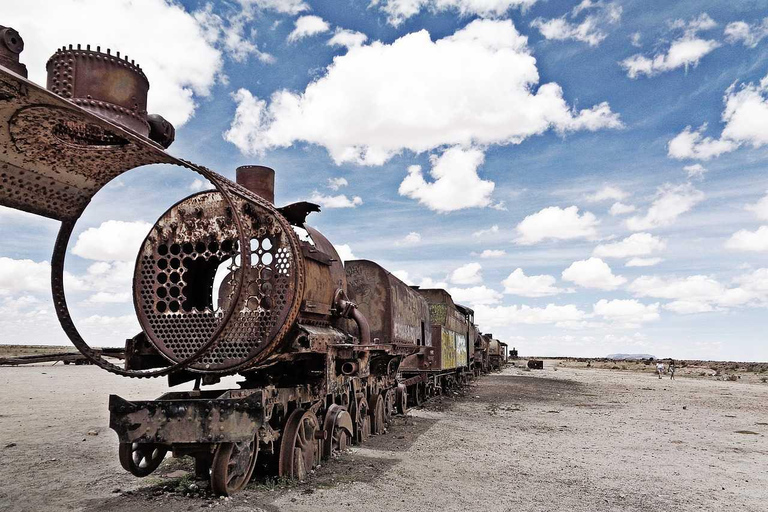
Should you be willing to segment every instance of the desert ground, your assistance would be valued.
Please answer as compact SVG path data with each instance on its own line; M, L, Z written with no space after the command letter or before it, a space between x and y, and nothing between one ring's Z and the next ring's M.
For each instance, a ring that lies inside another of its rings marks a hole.
M758 380L702 378L697 373L663 381L641 368L621 370L565 361L547 360L543 372L512 367L484 377L466 390L437 399L395 421L386 433L321 466L304 483L287 483L256 477L245 491L227 500L208 495L205 483L192 480L190 461L168 458L156 473L142 481L123 471L117 460L117 437L108 427L107 401L109 392L129 398L151 398L165 391L165 381L120 378L90 366L52 366L0 367L0 511L181 511L214 508L224 511L262 510L267 511L509 511L766 511L768 500L768 385Z

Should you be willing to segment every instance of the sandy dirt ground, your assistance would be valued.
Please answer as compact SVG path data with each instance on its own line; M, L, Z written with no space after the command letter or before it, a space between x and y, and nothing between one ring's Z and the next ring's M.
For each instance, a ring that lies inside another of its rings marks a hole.
M189 462L169 458L154 475L141 481L124 472L117 461L117 436L108 428L107 399L110 391L131 398L151 398L166 390L162 380L139 381L112 376L95 367L69 366L0 368L0 511L182 511L209 508L236 511L468 511L768 511L768 385L684 378L672 382L637 372L557 367L557 361L547 361L544 371L523 371L514 367L483 378L465 392L436 400L396 421L385 434L320 467L306 482L289 484L256 478L245 491L230 499L216 499L203 491L187 496L192 477L167 477L191 469Z

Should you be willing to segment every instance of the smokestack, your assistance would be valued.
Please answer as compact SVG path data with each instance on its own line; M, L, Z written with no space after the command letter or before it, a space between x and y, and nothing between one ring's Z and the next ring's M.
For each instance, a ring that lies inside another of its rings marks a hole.
M241 166L236 169L236 182L240 185L272 204L274 203L274 181L275 171L269 167L256 165L249 165L247 166Z

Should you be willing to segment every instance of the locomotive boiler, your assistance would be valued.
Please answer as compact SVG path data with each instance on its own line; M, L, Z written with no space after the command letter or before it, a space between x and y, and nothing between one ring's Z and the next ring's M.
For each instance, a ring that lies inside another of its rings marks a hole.
M445 387L466 383L481 354L472 310L455 304L445 290L418 290L408 286L372 261L343 262L329 240L306 222L320 207L304 201L279 207L274 204L274 170L261 166L238 167L234 182L206 168L172 156L166 150L176 138L173 125L146 110L149 81L138 64L119 53L72 45L59 49L47 62L47 89L31 82L19 57L24 43L16 31L0 26L0 204L61 221L51 261L54 308L63 329L77 349L94 364L113 373L132 378L167 377L171 386L194 381L191 391L171 391L153 400L127 400L113 394L109 399L110 427L118 434L120 464L135 476L147 476L159 466L166 454L194 457L197 476L209 478L213 492L230 495L246 486L261 459L282 477L302 479L317 462L384 430L391 417ZM198 174L214 188L190 195L168 208L155 222L140 247L134 268L133 303L142 331L126 341L125 365L117 366L84 340L71 317L64 291L64 260L74 227L95 194L115 178L135 168L152 164L168 164ZM238 389L202 389L236 373L242 377Z

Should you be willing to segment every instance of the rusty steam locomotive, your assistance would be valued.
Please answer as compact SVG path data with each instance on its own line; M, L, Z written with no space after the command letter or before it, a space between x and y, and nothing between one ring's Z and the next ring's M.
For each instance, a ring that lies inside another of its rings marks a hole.
M62 221L52 257L52 289L58 320L76 348L94 364L118 375L141 378L167 376L170 386L195 381L192 391L171 391L152 401L130 401L110 395L110 426L118 433L120 464L135 476L146 476L159 466L167 452L195 457L197 475L209 477L214 493L233 494L249 482L258 458L268 458L280 476L300 479L323 458L382 431L392 416L449 387L500 366L506 357L506 345L478 332L471 309L454 303L447 291L411 288L373 261L342 261L331 243L305 219L320 207L305 201L277 208L274 204L274 171L263 166L238 167L235 183L210 170L175 157L164 151L174 140L174 128L161 117L145 112L149 83L141 68L126 56L80 46L60 48L47 62L47 89L30 82L19 59L24 43L15 30L0 26L0 204ZM214 189L193 194L170 207L155 223L141 246L135 265L133 299L142 332L126 341L125 366L113 364L84 341L70 316L64 291L64 261L73 227L94 195L112 179L132 169L149 164L173 164L197 173L214 185ZM201 388L234 373L243 377L239 389L211 390ZM220 284L215 277L224 268Z

